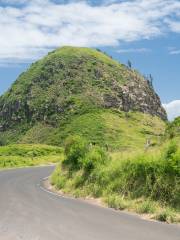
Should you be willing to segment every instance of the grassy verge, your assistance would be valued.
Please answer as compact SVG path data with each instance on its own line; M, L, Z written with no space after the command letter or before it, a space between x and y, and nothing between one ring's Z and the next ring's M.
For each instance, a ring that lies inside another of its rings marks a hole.
M35 145L21 144L17 144L15 145L11 145L0 147L0 169L3 168L12 168L16 167L33 166L46 164L55 163L59 162L63 157L63 153L62 148L45 145Z
M118 195L114 194L115 195L109 195L103 198L104 201L107 205L108 206L118 210L126 210L138 213L143 215L149 219L152 219L164 222L171 223L180 223L180 214L179 210L170 207L166 205L164 205L157 201L154 201L150 199L146 198L132 199L128 199Z
M178 141L172 141L166 144L160 149L128 154L114 154L110 156L100 147L88 145L81 137L74 137L67 140L65 146L65 159L56 169L51 178L51 182L57 189L61 189L66 193L70 193L77 197L88 196L102 198L108 206L118 209L128 209L128 210L143 214L147 214L152 218L162 221L171 222L180 222L180 150Z

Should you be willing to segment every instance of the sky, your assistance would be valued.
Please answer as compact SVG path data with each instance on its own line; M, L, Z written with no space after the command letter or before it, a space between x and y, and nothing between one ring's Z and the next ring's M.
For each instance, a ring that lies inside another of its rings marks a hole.
M180 0L86 0L15 0L0 0L0 94L3 94L17 78L19 74L27 69L31 63L42 57L55 48L66 45L99 48L107 53L119 61L126 64L129 59L132 63L133 67L145 75L152 74L154 87L167 111L170 120L180 115Z

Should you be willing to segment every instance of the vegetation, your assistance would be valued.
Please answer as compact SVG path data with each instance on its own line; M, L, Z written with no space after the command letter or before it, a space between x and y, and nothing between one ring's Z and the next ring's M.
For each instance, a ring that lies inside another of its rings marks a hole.
M168 126L166 130L166 136L171 139L174 138L180 138L180 117L178 117L172 122L168 123Z
M131 118L128 122L132 123L131 119L138 114L126 114L121 112L140 112L144 120L143 112L154 116L154 120L149 117L150 121L153 124L158 121L164 124L162 120L157 120L156 115L162 119L166 119L166 115L158 97L141 74L114 60L102 52L87 48L66 47L62 47L50 53L42 59L31 65L27 71L21 74L9 90L4 95L0 96L0 145L17 143L38 143L54 145L60 145L70 133L75 134L81 129L79 122L80 121L83 128L80 134L85 136L90 141L96 141L99 145L101 137L103 140L101 145L108 144L110 148L117 148L122 146L118 142L121 137L121 122L123 126L127 118ZM114 145L113 135L117 136L117 141ZM154 130L149 126L150 135ZM93 125L93 121L97 122L97 126ZM105 123L101 120L108 119ZM92 128L90 132L89 123ZM111 124L111 120L116 124ZM77 129L75 129L75 125L78 125ZM127 128L132 128L127 125Z
M100 98L100 93L103 91L112 91L110 84L111 79L115 79L120 86L126 80L118 73L125 70L122 65L121 65L104 54L95 50L86 48L80 48L64 47L52 52L46 57L32 65L28 71L21 74L10 90L0 97L0 107L9 111L10 112L5 111L4 115L0 118L0 124L6 128L11 126L13 129L21 124L28 129L31 123L38 122L44 122L52 126L58 126L59 121L67 119L72 112L78 109L78 105L81 105L87 98L87 105L93 104L98 107L101 103Z
M166 123L167 117L159 99L152 86L152 76L144 78L140 73L133 69L130 60L127 66L119 63L100 51L87 48L64 47L50 53L44 58L33 64L26 72L21 74L10 90L0 97L0 168L30 166L60 162L52 176L51 181L57 189L61 189L76 196L90 196L102 198L107 205L121 210L126 209L148 214L154 218L162 221L179 222L180 199L180 117L172 123Z
M22 138L20 142L27 143L42 143L45 141L49 144L58 145L62 146L66 138L70 135L78 135L83 137L89 142L101 146L106 147L108 151L122 151L136 149L144 149L147 141L149 140L149 144L153 146L160 143L160 138L164 135L165 127L165 123L157 117L154 117L149 115L136 112L132 112L126 113L118 111L107 110L99 109L92 109L91 112L80 115L78 114L72 117L61 125L61 126L55 129L47 125L38 124L36 125L28 131L26 133Z
M63 153L62 149L57 147L44 145L21 145L15 144L17 145L11 145L0 147L0 168L10 168L17 167L30 166L34 166L46 164L56 163L63 159Z
M169 141L161 147L138 152L137 151L129 153L115 154L108 154L104 149L97 146L90 145L84 141L81 137L73 137L68 139L65 145L65 159L56 169L51 178L51 182L57 189L61 189L66 193L70 193L76 196L87 196L100 197L111 207L118 209L127 209L142 213L151 214L151 217L159 220L171 222L180 222L180 142L173 140Z

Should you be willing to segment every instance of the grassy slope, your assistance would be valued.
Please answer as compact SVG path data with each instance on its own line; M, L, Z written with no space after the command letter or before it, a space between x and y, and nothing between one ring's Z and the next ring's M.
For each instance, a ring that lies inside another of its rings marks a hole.
M0 147L0 168L11 168L15 167L32 166L55 163L59 162L63 157L63 153L62 148L52 146L44 145L30 145L24 144L20 145L16 144L17 145L11 145Z
M164 141L161 145L142 150L142 148L138 148L139 144L137 144L137 148L133 151L115 152L111 153L109 158L105 160L104 155L99 154L98 150L94 149L86 150L87 154L82 156L78 155L84 151L75 151L83 144L74 145L73 150L67 151L65 162L60 164L52 176L51 181L57 189L62 189L65 193L70 193L77 197L82 196L87 196L100 197L111 207L118 209L126 209L140 213L148 214L153 218L163 221L172 222L180 222L180 135L178 134L179 124L176 119L168 128L168 132L167 137L163 137ZM74 169L66 164L68 158L74 161L74 156L78 157L77 158L76 162L79 161L80 167ZM168 135L171 131L175 132L176 136L170 140ZM88 165L90 168L86 169Z
M153 117L149 115L145 114L132 112L133 113L127 113L109 110L97 110L93 109L90 113L86 113L82 115L76 115L71 118L61 126L55 129L47 125L42 125L38 124L28 131L22 139L21 142L26 143L32 143L30 142L41 143L46 142L50 144L61 145L63 144L65 139L70 135L79 135L84 137L90 142L101 146L105 146L109 150L117 151L139 149L144 149L145 143L148 138L153 146L153 144L158 144L165 131L165 123L157 117Z

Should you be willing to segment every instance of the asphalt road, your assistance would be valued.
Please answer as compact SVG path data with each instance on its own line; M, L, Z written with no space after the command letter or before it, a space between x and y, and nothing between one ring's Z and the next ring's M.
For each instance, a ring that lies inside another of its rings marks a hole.
M41 187L42 179L48 176L52 171L54 167L41 167L39 168L31 168L12 170L0 171L0 240L180 240L180 227L173 225L171 225L144 220L135 215L120 212L92 205L83 201L56 196L45 191Z

